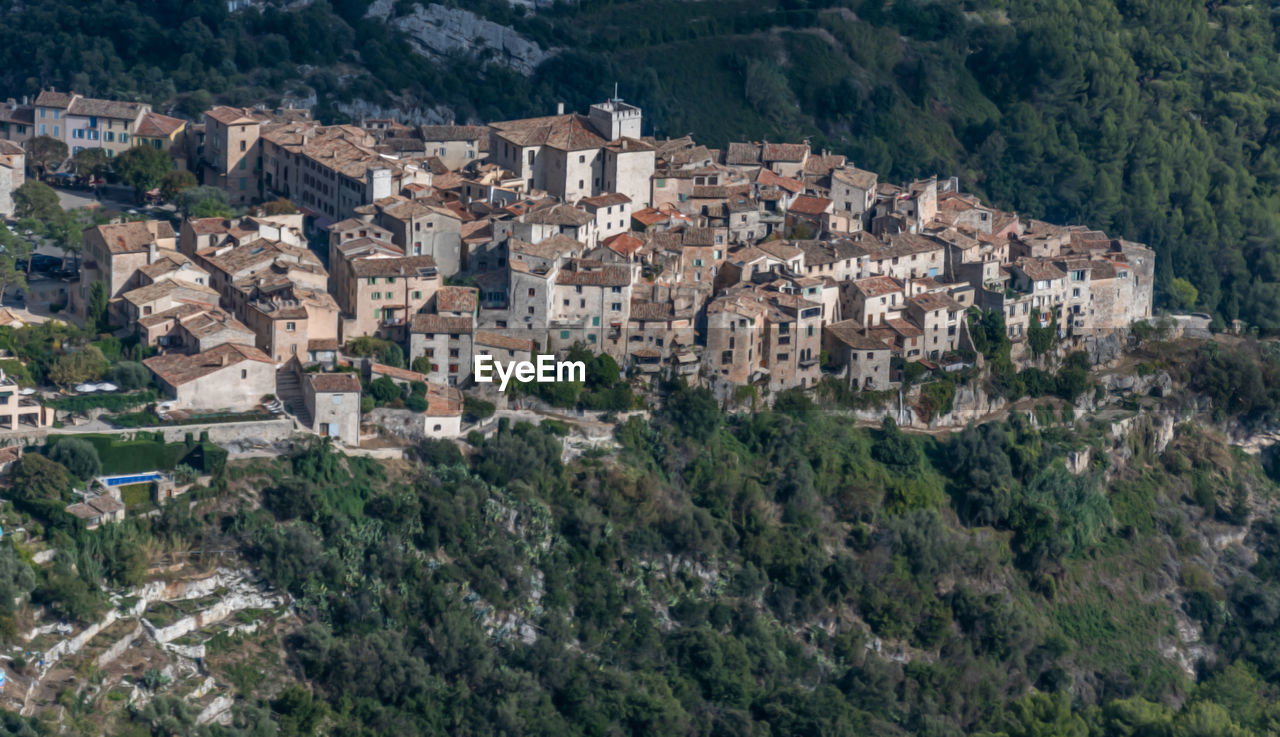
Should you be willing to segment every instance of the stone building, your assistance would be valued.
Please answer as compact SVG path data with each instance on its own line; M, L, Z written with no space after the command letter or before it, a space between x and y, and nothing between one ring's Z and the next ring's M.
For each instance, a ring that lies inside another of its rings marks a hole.
M359 446L361 383L354 373L309 373L303 383L304 401L308 412L312 419L312 430L321 436L334 438L350 446Z

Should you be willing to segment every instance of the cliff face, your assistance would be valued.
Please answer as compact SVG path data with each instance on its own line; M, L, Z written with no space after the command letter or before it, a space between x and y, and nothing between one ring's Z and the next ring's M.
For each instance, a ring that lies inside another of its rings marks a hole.
M377 0L368 9L366 16L381 18L407 34L414 42L417 50L425 56L441 61L463 58L473 58L481 62L492 61L529 76L543 60L549 57L550 53L510 28L484 19L467 10L445 7L439 4L415 5L411 13L398 17L392 17L395 0Z

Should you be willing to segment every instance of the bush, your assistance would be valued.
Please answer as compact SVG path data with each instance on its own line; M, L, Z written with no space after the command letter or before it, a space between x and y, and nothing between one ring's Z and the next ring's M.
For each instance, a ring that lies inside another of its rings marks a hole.
M101 473L102 465L97 449L88 441L78 438L63 438L51 450L49 455L52 460L62 465L74 476L83 480L95 477Z
M468 422L477 422L493 415L496 410L496 405L492 402L469 396L464 396L464 420Z
M150 382L151 376L150 371L141 363L133 361L123 361L112 367L111 372L112 381L122 389L129 390L135 390L147 387Z
M402 393L400 386L389 377L383 376L371 382L368 387L369 393L377 404L384 404L400 397Z
M56 409L69 412L83 412L93 409L102 409L114 412L118 412L146 405L157 401L159 394L154 390L143 391L121 394L93 394L53 399L46 402L46 406Z
M405 402L405 407L410 410L416 412L425 412L429 406L427 401L423 396L417 395L411 395Z

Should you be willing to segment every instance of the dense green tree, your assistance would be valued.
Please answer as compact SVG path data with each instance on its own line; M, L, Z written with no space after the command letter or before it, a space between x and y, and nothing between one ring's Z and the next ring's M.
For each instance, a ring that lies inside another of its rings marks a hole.
M94 445L85 440L78 438L63 438L58 441L49 452L49 458L63 466L73 476L83 481L95 477L101 472L102 466L97 450Z
M72 154L71 163L76 174L81 177L103 178L111 171L112 162L106 151L100 148L84 148Z
M179 195L188 190L198 186L198 181L192 172L185 170L173 170L165 174L160 184L160 193L165 200L171 202L177 202Z
M44 135L40 135L27 140L23 147L25 151L27 167L37 179L42 178L58 168L68 157L68 149L65 143L55 137Z
M159 186L167 174L173 170L174 163L167 153L149 146L140 145L123 152L114 158L113 168L115 172L124 183L133 187L139 195Z
M21 218L32 218L43 221L53 220L62 212L56 191L42 182L33 179L27 181L14 192L15 214Z
M59 499L70 490L73 480L63 466L37 453L25 453L15 464L10 473L14 493L22 499Z

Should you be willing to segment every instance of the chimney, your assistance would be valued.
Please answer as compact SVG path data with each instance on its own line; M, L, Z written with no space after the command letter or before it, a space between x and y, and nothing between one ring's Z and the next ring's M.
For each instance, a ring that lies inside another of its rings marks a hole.
M148 264L156 263L157 259L157 253L158 251L156 243L153 240L148 246Z
M557 110L556 115L565 115L565 106L563 102L557 102Z

